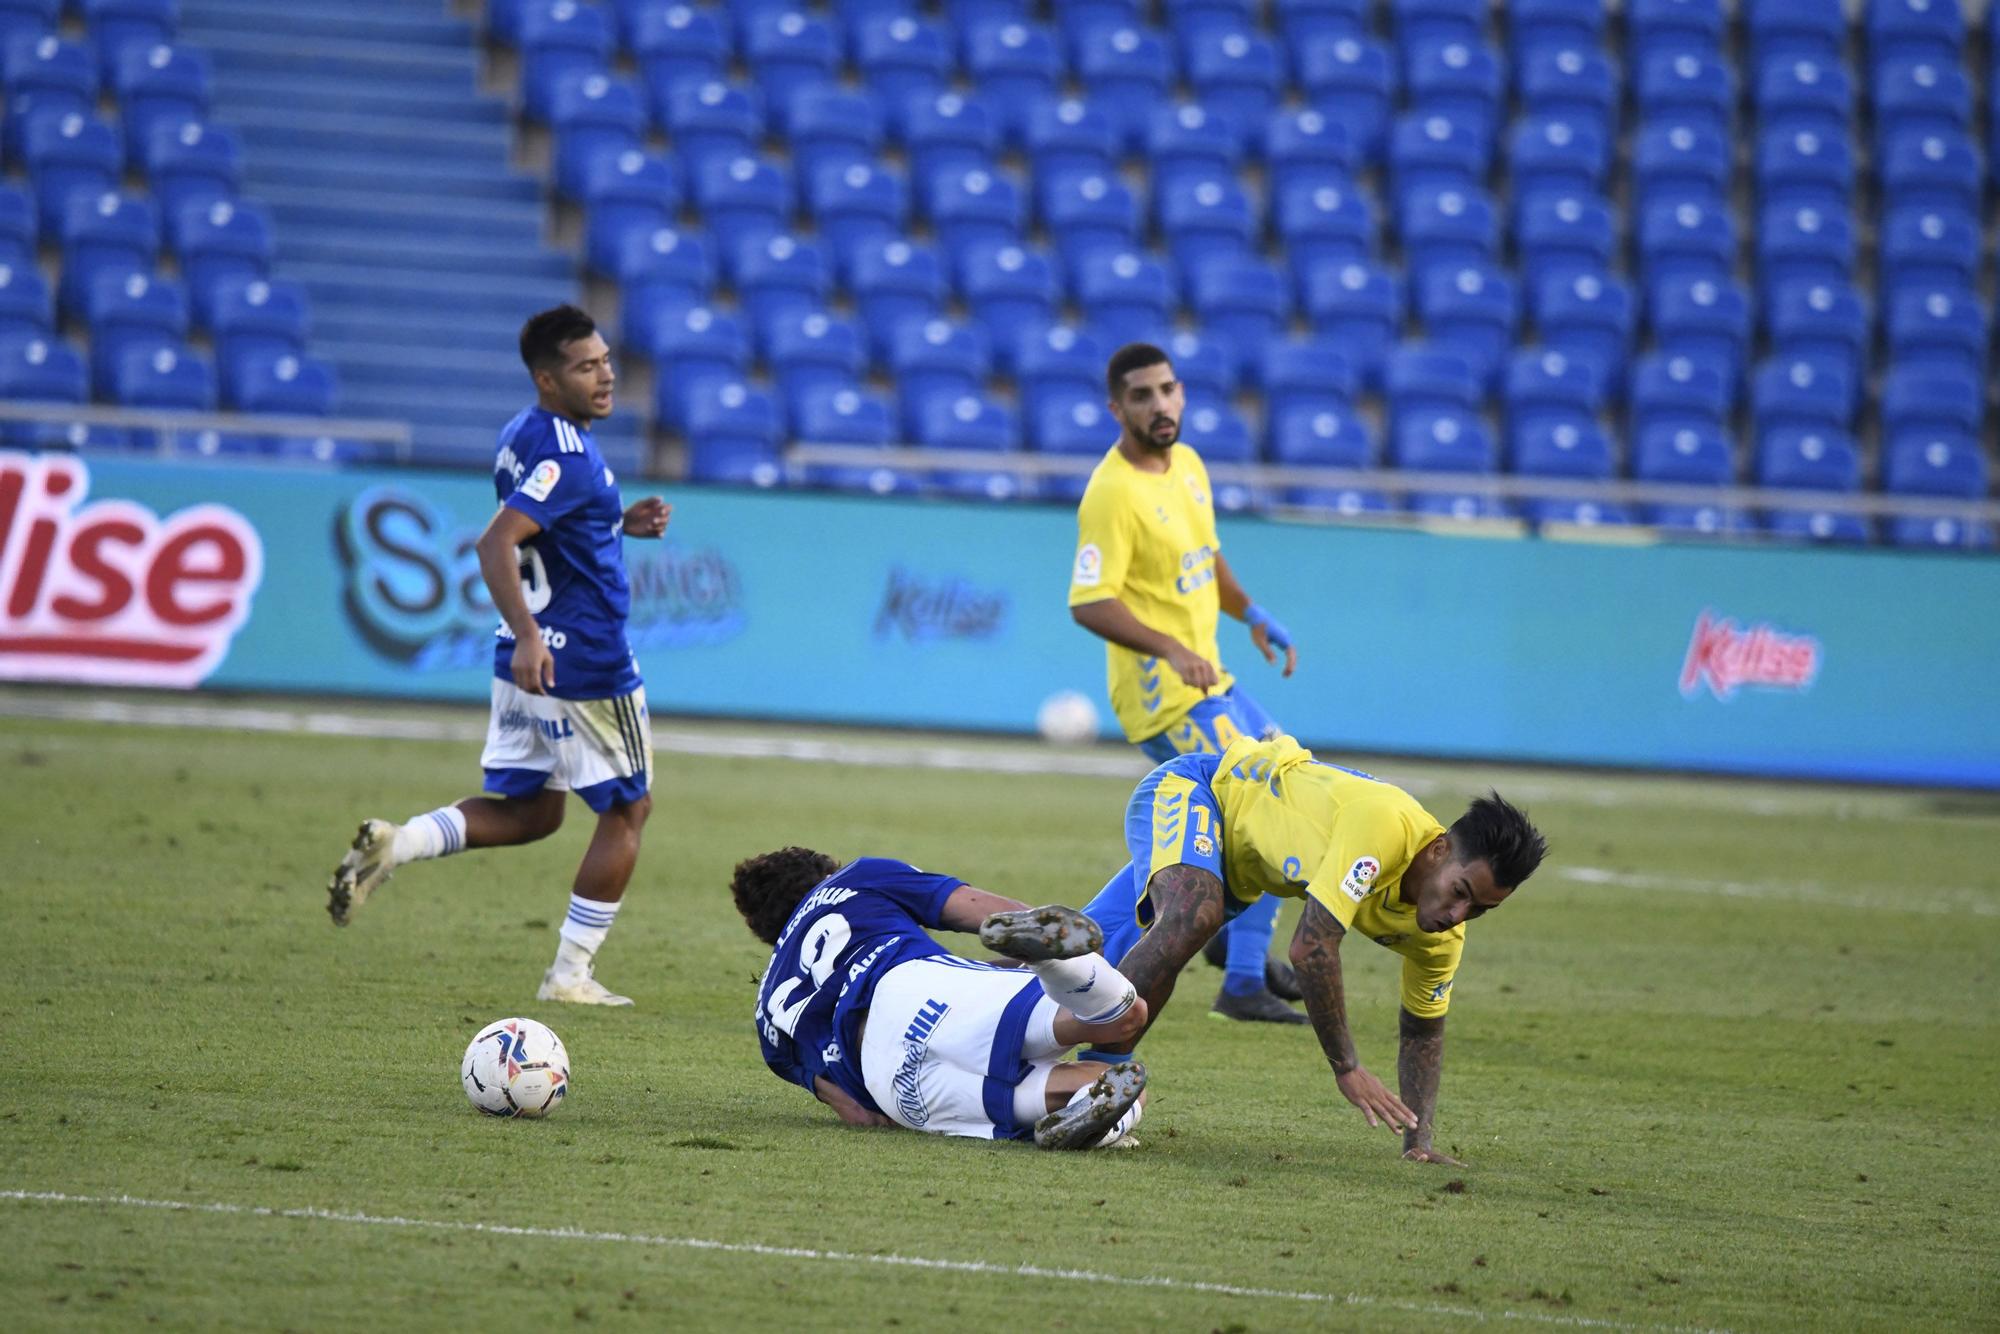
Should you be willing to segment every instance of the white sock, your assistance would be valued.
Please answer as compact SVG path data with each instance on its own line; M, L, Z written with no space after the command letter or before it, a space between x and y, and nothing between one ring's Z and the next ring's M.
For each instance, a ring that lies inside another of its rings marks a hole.
M1137 994L1134 986L1100 954L1093 952L1073 958L1041 961L1031 964L1049 997L1059 1005L1072 1011L1085 1023L1104 1023L1121 1016L1131 1005Z
M412 817L398 828L394 838L392 851L395 862L401 864L451 855L466 849L466 821L463 812L455 806L448 806Z
M554 969L558 974L567 976L588 972L592 958L601 946L621 906L619 902L606 902L582 898L572 893L568 913L560 929L560 941Z

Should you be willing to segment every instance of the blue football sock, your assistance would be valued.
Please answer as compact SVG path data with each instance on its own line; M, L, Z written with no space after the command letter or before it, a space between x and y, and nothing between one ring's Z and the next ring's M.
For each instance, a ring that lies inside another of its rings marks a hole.
M1224 990L1234 995L1246 995L1264 989L1266 982L1265 964L1274 932L1279 899L1266 893L1241 913L1224 928L1227 956Z
M1135 916L1138 892L1132 864L1128 862L1114 874L1099 893L1082 910L1099 925L1105 938L1099 953L1115 967L1138 940L1142 933Z

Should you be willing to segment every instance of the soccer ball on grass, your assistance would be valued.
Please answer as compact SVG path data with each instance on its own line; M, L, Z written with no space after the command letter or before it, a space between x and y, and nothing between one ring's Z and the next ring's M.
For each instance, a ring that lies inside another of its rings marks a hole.
M532 1019L515 1017L497 1021L484 1027L466 1048L460 1073L467 1097L481 1113L503 1117L543 1118L562 1103L569 1088L569 1059L562 1041L546 1026Z

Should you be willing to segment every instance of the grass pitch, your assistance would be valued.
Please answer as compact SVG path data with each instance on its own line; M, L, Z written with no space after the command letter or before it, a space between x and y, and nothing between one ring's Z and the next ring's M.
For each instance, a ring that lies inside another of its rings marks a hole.
M949 771L662 753L648 849L599 971L637 1010L585 1012L533 1001L589 821L579 802L555 839L406 869L344 932L327 925L322 884L361 816L407 817L475 787L477 744L0 719L1 1010L13 1072L0 1118L0 1281L13 1327L410 1327L1287 1329L1457 1327L1487 1320L1601 1327L1957 1329L2000 1326L2000 1225L1996 1225L2000 806L1981 798L1382 762L1445 819L1487 783L1529 806L1555 851L1524 893L1474 927L1449 1024L1439 1138L1465 1170L1408 1165L1340 1099L1309 1030L1231 1026L1205 1017L1219 975L1197 963L1144 1048L1155 1082L1140 1151L1071 1156L893 1131L854 1131L762 1069L748 1017L764 952L735 917L724 886L736 858L788 842L901 856L1028 900L1085 901L1118 863L1126 778ZM516 1012L551 1022L573 1054L574 1095L548 1122L478 1118L457 1087L458 1054L481 1022ZM1394 1079L1395 957L1359 940L1346 948L1351 1016L1367 1064ZM357 709L478 729L480 714ZM0 702L18 713L74 698L16 690Z

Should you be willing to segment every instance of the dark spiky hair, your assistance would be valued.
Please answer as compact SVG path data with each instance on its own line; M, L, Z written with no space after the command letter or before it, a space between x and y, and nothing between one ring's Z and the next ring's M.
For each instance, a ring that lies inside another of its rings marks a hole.
M1107 369L1107 383L1111 398L1116 401L1122 392L1124 378L1129 372L1159 364L1171 364L1171 360L1165 351L1152 344L1135 342L1119 348L1110 359Z
M553 368L561 359L561 349L568 344L591 336L598 328L588 313L573 305L565 304L535 314L524 323L519 336L519 350L523 362L531 372Z
M753 933L768 944L774 944L800 902L816 885L840 867L833 858L813 850L792 846L742 860L735 868L730 888L736 906Z
M1448 831L1453 851L1463 861L1483 860L1491 867L1496 885L1511 890L1526 880L1540 864L1548 849L1544 838L1523 811L1507 802L1494 791L1474 800Z

